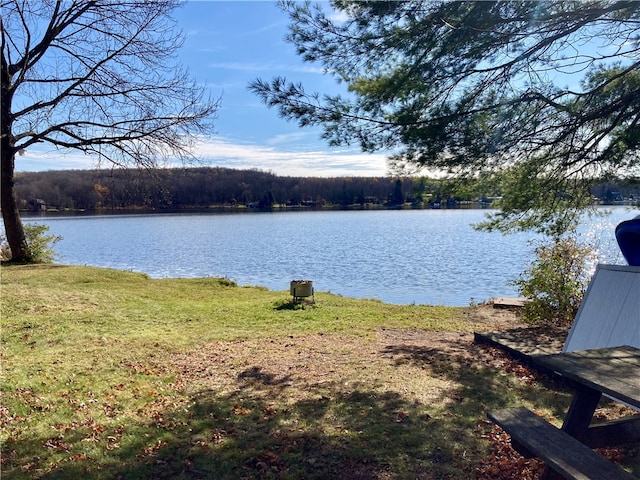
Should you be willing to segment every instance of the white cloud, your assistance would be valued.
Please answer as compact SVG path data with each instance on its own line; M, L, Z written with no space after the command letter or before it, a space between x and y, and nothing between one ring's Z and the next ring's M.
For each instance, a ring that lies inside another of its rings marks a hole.
M351 19L349 16L345 11L341 10L332 10L327 16L332 22L337 23L343 23Z
M285 71L289 72L312 73L325 74L325 69L318 67L300 65L269 64L238 62L215 62L207 64L209 67L215 69L243 71L260 72L276 72Z
M235 143L221 138L217 138L202 142L196 147L196 154L206 164L223 167L249 169L253 168L272 172L278 175L289 176L324 177L349 176L383 176L387 175L386 156L379 154L366 154L358 152L338 152L314 150L304 151L287 151L268 146Z
M308 132L298 131L300 132L295 132L283 134L279 134L267 140L267 145L277 145L282 144L299 143L305 139L310 137L310 135L313 135L314 139L317 135L313 132Z
M279 30L287 26L287 20L281 21L269 24L254 30L242 32L239 35L240 37L257 35L268 31L275 30Z
M381 154L366 154L355 151L335 150L301 149L297 151L288 151L277 146L291 140L298 135L294 133L275 136L267 145L240 143L220 137L202 140L196 144L193 153L203 165L242 169L259 169L283 176L320 177L361 176L387 176L386 156ZM79 153L62 153L54 151L41 152L30 150L23 155L16 158L16 171L40 171L96 168L98 164L97 158ZM176 162L173 166L183 165ZM103 161L102 167L107 167Z
M37 171L60 170L85 169L95 168L98 163L97 158L92 156L77 152L69 153L62 153L55 151L37 151L30 149L20 155L16 156L15 165L16 171Z

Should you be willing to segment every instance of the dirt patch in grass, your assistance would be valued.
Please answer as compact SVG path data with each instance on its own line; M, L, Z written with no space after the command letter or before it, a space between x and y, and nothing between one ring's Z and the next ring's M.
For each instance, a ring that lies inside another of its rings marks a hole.
M422 479L475 477L486 453L485 435L490 427L485 423L483 409L497 398L494 374L483 371L496 357L488 348L475 344L473 333L381 328L372 335L316 334L267 339L252 339L206 343L197 349L172 355L170 369L180 376L180 383L186 385L201 419L204 411L212 421L210 427L222 437L216 441L236 445L245 441L246 457L240 469L229 473L249 478ZM468 322L479 329L513 327L517 320L514 312L483 306L468 311Z
M512 449L506 434L486 420L486 410L502 405L511 377L521 385L521 396L530 394L533 402L538 392L528 392L542 377L495 348L474 343L474 333L381 328L372 335L314 334L264 340L243 340L207 343L197 350L173 355L170 369L179 374L196 402L222 424L216 429L228 442L237 441L238 431L252 439L247 445L247 457L241 468L247 478L333 478L337 479L464 478L494 479L505 478L538 479L543 471L543 464L535 459L525 460ZM516 312L484 305L467 311L468 320L475 330L509 330L529 344L558 343L557 332L525 328L518 320ZM232 405L226 413L213 406L220 404ZM618 451L612 451L612 457L623 455Z
M179 353L172 358L172 365L191 385L223 391L237 388L240 379L243 391L247 392L254 385L277 387L281 389L288 389L288 397L305 398L311 388L334 382L371 382L392 388L412 383L416 380L398 375L396 358L414 352L430 352L441 361L450 361L452 366L477 358L482 348L475 344L473 332L434 331L417 329L397 329L381 328L372 336L350 336L342 334L323 334L303 335L272 339L249 339L224 342L213 342L202 345L200 349ZM526 332L518 321L516 312L504 309L495 309L490 306L481 306L468 310L468 322L478 329L509 329L514 327ZM536 334L535 341L546 341Z

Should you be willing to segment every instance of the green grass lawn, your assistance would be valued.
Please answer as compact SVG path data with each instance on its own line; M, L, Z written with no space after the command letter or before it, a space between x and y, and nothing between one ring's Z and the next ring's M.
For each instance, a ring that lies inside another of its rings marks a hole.
M225 279L152 279L137 273L94 268L44 265L2 267L2 402L1 407L2 478L131 479L141 478L228 479L252 478L423 479L477 477L489 451L487 409L508 405L525 405L559 417L566 409L569 397L538 384L522 381L481 360L483 350L457 339L477 328L465 308L393 305L316 292L314 305L291 305L288 292L237 286ZM414 343L426 333L438 332L439 344Z

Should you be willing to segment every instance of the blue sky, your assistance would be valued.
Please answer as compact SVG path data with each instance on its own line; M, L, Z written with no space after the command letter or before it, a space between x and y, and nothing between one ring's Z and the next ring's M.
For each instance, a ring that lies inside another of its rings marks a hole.
M247 87L248 83L258 77L268 80L275 76L285 76L288 80L299 81L309 90L325 93L336 93L345 89L331 77L323 74L321 66L305 63L296 55L294 47L283 39L287 33L288 17L271 1L225 1L202 0L188 2L176 11L177 24L186 34L186 40L181 52L181 60L197 81L206 84L213 97L221 96L222 100L214 134L199 145L195 153L205 165L235 168L255 168L280 175L333 177L338 176L382 176L387 174L385 156L364 154L355 147L351 149L330 148L320 138L320 128L299 128L295 122L288 122L278 117L277 111L268 109ZM48 150L34 150L16 158L16 171L91 168L96 164L82 154L64 154Z

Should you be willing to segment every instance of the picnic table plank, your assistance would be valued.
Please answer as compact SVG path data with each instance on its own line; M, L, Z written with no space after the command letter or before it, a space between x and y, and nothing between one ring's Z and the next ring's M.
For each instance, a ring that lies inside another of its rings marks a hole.
M542 355L534 358L533 362L551 370L558 372L564 377L598 391L640 409L640 349L628 346L623 346L583 351L569 352L558 354Z
M565 432L557 428L541 417L523 407L514 407L489 412L489 418L504 429L511 437L515 448L526 456L534 455L543 459L549 468L560 474L565 478L581 480L631 480L636 478ZM546 478L554 478L553 474L548 473Z

